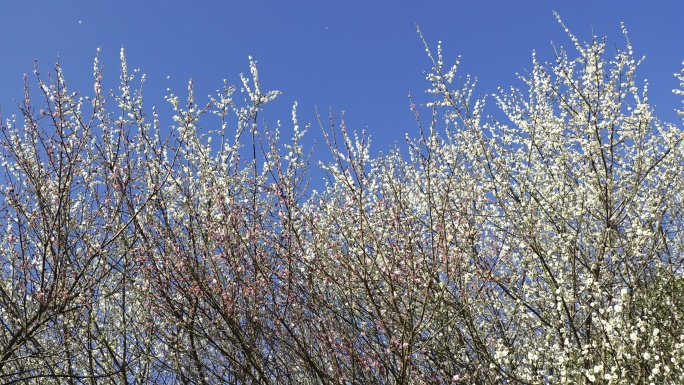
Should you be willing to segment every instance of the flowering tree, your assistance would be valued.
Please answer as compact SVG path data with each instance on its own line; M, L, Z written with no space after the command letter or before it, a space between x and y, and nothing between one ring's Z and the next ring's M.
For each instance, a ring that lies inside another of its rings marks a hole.
M440 53L435 60L434 72L428 76L439 98L433 106L448 109L444 118L455 123L449 134L462 157L465 172L475 179L493 213L482 226L483 244L475 251L486 258L490 276L483 290L491 300L476 318L486 320L489 326L479 329L492 340L490 368L508 381L527 383L672 383L681 382L681 295L682 272L681 193L682 174L681 129L657 120L647 102L647 85L639 90L635 78L636 62L630 44L611 59L604 58L605 42L596 39L585 45L568 32L579 56L574 60L562 49L553 64L544 65L535 60L532 72L523 79L528 91L502 92L494 98L510 123L496 121L480 124L481 100L469 108L466 89L451 90L455 67L445 71Z
M533 71L522 79L526 88L492 95L504 119L484 116L485 99L473 100L474 83L468 78L455 82L457 66L445 67L440 46L434 56L426 43L433 67L427 77L434 100L428 125L422 125L420 109L412 105L419 128L418 135L385 155L370 157L368 135L349 131L343 121L323 130L334 160L322 166L328 182L319 192L308 188L309 156L301 143L304 134L293 108L290 140L282 140L283 126L270 128L257 120L261 109L278 95L278 91L262 92L255 61L250 60L250 77L242 76L244 102L234 100L234 88L227 85L205 105L196 104L191 81L186 103L172 93L167 98L174 110L172 127L162 130L157 111L144 109L142 93L132 85L138 73L128 71L123 50L119 91L103 92L103 73L96 58L92 98L69 92L59 64L47 82L34 70L44 107L35 108L28 76L18 118L13 116L2 125L3 187L0 210L5 231L0 246L0 378L3 383L404 384L682 383L684 378L682 193L684 167L680 128L659 121L647 101L647 87L635 81L636 62L629 43L610 58L601 39L582 44L569 32L577 57L561 49L551 65L534 61Z
M121 117L115 120L104 108L108 96L101 89L102 71L96 58L94 69L95 96L84 99L68 91L62 71L58 63L51 82L43 82L36 67L35 74L46 107L34 108L27 76L23 101L19 105L23 124L14 116L2 125L3 179L5 184L1 209L5 232L2 240L0 297L2 328L0 335L0 377L3 383L99 382L108 377L115 383L123 383L146 371L151 339L145 322L150 315L138 286L132 262L128 256L140 236L135 225L141 210L158 191L139 178L145 171L139 164L141 154L146 154L149 141L145 134L131 134L131 122ZM130 80L124 63L122 77L122 96L116 100L123 112L136 110L142 102L141 95L131 96L127 84Z

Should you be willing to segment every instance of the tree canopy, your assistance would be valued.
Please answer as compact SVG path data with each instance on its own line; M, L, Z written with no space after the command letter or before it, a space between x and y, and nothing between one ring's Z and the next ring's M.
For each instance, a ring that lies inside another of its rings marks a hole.
M279 92L262 90L255 60L250 60L250 75L241 75L244 103L228 84L208 101L196 102L191 81L185 101L171 93L167 98L174 110L171 127L162 127L166 118L143 104L143 77L128 69L122 48L119 89L105 90L102 64L95 57L92 94L86 97L69 89L58 62L49 77L27 76L18 114L3 120L1 133L2 173L0 224L6 229L0 242L0 382L36 384L454 384L635 384L684 382L684 214L684 158L681 123L660 122L648 98L648 84L635 78L639 62L625 33L624 48L609 48L604 38L581 43L566 27L572 49L558 48L552 62L533 61L532 71L521 76L522 86L477 99L474 79L457 76L458 65L444 64L441 47L425 46L433 67L425 74L434 102L413 107L418 133L384 155L371 158L367 133L354 131L331 116L329 126L320 121L333 160L320 165L328 180L322 190L309 187L310 155L293 105L291 122L271 128L259 121L258 114ZM487 103L497 106L496 115L485 114ZM676 75L684 89L684 72Z

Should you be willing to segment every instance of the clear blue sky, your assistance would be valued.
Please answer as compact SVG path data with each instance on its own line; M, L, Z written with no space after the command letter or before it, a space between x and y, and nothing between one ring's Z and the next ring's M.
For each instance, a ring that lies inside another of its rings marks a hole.
M299 101L300 123L315 122L314 106L326 115L331 107L337 115L344 110L349 129L366 129L373 139L373 151L385 151L395 142L402 142L405 133L415 136L417 132L407 97L409 91L420 100L429 100L423 92L427 85L422 72L431 68L414 27L418 23L432 47L441 39L448 64L461 54L460 75L478 75L480 94L491 93L498 87L522 86L514 74L530 68L532 50L536 50L541 61L554 59L551 44L572 46L552 14L555 9L575 34L585 41L593 35L608 36L610 46L624 47L619 22L625 21L637 55L648 56L638 75L650 81L651 101L657 104L656 112L667 121L677 119L672 110L682 105L679 98L669 92L678 85L672 74L680 69L684 56L683 1L519 1L381 1L363 0L327 1L187 1L1 0L0 5L0 105L5 119L16 109L12 100L22 97L22 73L31 73L35 58L44 74L52 67L59 53L71 89L92 93L92 60L97 47L101 47L107 85L115 87L119 75L118 56L121 45L126 49L129 67L139 68L148 78L145 88L147 103L161 105L167 87L184 96L188 79L193 77L199 101L222 86L222 78L238 86L240 72L248 72L248 54L258 60L262 87L284 91L263 116L270 126L278 119L289 122L291 104ZM320 131L315 123L311 131L321 149Z

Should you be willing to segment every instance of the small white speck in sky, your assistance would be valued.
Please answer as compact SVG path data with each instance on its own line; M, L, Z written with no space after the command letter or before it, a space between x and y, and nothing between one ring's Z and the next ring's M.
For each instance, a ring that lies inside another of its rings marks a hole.
M80 20L78 21L79 25L82 24L82 21Z
M170 75L167 75L166 79L170 79Z

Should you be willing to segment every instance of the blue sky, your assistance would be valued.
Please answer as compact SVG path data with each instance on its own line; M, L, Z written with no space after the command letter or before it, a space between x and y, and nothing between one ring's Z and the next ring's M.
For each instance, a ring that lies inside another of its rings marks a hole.
M124 45L129 65L148 75L145 90L147 104L164 105L163 96L169 86L176 94L184 95L188 79L193 78L198 102L222 86L223 78L238 86L240 72L248 73L248 54L258 61L262 88L284 91L262 116L270 127L278 119L289 122L292 102L299 102L300 123L313 123L310 136L323 147L314 113L316 105L325 118L331 108L337 117L342 110L349 129L366 130L372 137L374 151L386 151L396 142L402 142L406 133L414 137L418 131L406 98L410 91L418 101L428 101L423 73L431 67L415 28L417 22L432 47L441 39L448 64L462 55L460 74L479 76L479 94L492 93L498 87L522 86L515 74L531 68L531 51L536 50L541 60L553 60L553 44L572 46L551 12L556 9L570 29L584 41L593 35L608 36L609 46L624 47L619 23L624 20L637 55L648 56L638 75L650 81L650 100L657 105L656 113L667 121L678 119L672 110L681 106L680 99L670 92L679 85L672 74L680 69L684 56L684 30L681 26L684 1L502 1L297 1L185 1L3 0L0 4L0 105L5 119L16 109L13 100L22 97L22 73L31 73L35 58L43 74L52 68L59 53L70 89L92 92L92 59L100 46L106 85L117 86L119 48ZM491 113L495 104L489 103Z

